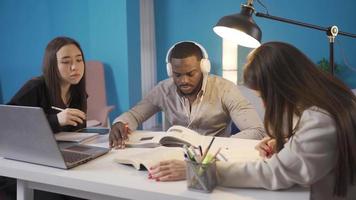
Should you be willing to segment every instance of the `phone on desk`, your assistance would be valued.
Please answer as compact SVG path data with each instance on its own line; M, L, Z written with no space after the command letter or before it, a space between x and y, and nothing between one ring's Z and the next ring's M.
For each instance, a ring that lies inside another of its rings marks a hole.
M110 129L109 128L101 127L86 127L88 128L84 128L77 131L77 132L88 133L98 133L100 135L108 134L110 131Z

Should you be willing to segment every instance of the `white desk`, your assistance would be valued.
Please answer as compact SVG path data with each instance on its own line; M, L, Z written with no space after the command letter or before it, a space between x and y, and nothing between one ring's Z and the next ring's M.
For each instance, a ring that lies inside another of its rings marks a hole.
M185 181L171 182L156 182L147 178L148 174L147 171L137 171L133 167L117 164L112 161L118 151L112 151L107 154L85 164L74 168L70 170L64 170L43 166L0 158L0 175L15 178L18 180L17 192L18 200L29 200L33 199L33 189L37 189L90 199L106 200L119 199L137 199L154 200L167 199L171 200L190 199L216 199L223 200L227 199L244 200L253 200L257 199L270 200L286 199L293 200L298 200L309 199L309 190L304 188L295 188L283 191L269 191L261 189L238 189L218 187L210 194L191 191L187 189Z

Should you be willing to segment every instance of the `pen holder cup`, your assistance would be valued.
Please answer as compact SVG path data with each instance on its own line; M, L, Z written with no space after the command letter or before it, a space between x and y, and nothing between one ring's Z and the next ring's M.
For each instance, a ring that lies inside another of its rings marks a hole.
M215 161L211 163L205 164L190 161L186 161L187 166L186 171L187 169L187 185L188 189L204 192L209 193L213 191L217 184L216 165Z

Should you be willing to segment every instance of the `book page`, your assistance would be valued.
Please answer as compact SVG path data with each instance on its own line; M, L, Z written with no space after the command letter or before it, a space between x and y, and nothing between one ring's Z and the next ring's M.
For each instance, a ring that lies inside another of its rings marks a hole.
M152 148L157 147L162 145L159 143L160 139L166 135L167 135L166 132L149 131L145 131L138 130L134 131L129 135L129 140L125 142L126 147L145 148Z
M260 159L258 152L254 147L261 141L257 140L241 139L236 138L226 137L215 137L214 141L209 149L208 154L214 155L221 147L220 155L221 154L229 161L251 161ZM213 138L213 136L207 136L201 135L194 131L185 127L181 126L173 126L167 130L168 134L161 139L161 143L163 144L162 140L168 139L170 143L171 142L176 140L176 139L180 140L187 141L194 146L197 147L201 144L203 151L209 146L209 144Z
M211 147L211 148L208 153L214 154L220 147L221 149L220 153L230 162L240 162L253 161L261 159L257 150L255 150L255 146L260 142L259 140L241 139L236 138L216 137L214 142Z
M114 161L121 164L128 164L134 166L137 170L146 168L147 169L148 169L152 166L157 164L161 161L163 161L173 159L184 160L183 150L180 148L169 147L165 147L161 146L162 147L152 148L129 148L117 150L117 154L115 157Z
M205 143L205 140L211 140L212 136L203 136L192 130L181 126L173 126L166 131L168 132L146 131L137 130L139 131L133 131L129 136L129 140L125 142L126 146L129 147L148 148L152 148L160 146L177 147L181 147L185 144L188 146L196 146L200 144Z
M181 126L175 125L177 126L173 126L167 130L167 135L161 138L160 142L162 145L169 146L172 144L174 145L177 144L177 146L182 146L187 143L187 146L191 146L191 145L196 147L199 145L205 145L203 144L209 143L212 138L212 136L207 136L201 135L198 133L188 128Z

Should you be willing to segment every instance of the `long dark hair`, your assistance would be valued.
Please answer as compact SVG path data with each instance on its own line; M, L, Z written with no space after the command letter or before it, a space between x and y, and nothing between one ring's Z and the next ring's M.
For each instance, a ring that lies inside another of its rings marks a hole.
M292 136L296 132L293 129L293 115L301 116L302 112L306 109L312 106L316 106L328 112L335 122L337 137L337 162L335 168L334 196L345 196L347 192L347 188L349 184L355 184L356 174L356 98L348 87L336 78L318 69L312 61L294 46L280 42L270 42L262 45L251 53L248 58L244 73L244 80L247 87L259 91L266 108L264 122L265 129L268 135L276 139L278 152L283 148L284 139ZM285 135L286 127L288 135Z
M56 53L64 46L72 44L76 46L81 52L84 64L84 73L82 78L77 85L71 85L70 89L71 97L76 96L80 97L80 109L86 113L87 107L87 95L85 87L85 72L86 70L84 56L83 52L78 42L68 37L57 37L50 41L45 50L43 61L43 74L46 85L48 89L49 94L51 103L56 106L62 105L60 82L61 78L58 68L58 65Z

